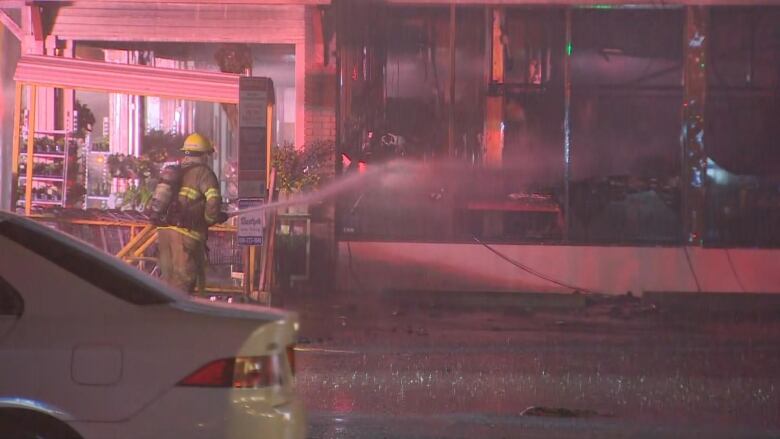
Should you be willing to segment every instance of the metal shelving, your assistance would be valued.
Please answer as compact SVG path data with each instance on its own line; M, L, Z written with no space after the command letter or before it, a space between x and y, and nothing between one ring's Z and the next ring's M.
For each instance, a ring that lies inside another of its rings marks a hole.
M66 155L63 153L34 153L34 157L43 158L65 159ZM28 152L20 152L21 157L22 156L26 156Z
M64 178L57 177L43 176L39 176L33 175L32 178L33 181L38 181L53 182L65 182ZM20 180L25 180L26 178L27 177L19 176Z
M32 186L32 191L41 190L56 192L58 199L41 199L32 194L30 200L32 206L67 206L67 184L70 147L73 140L72 133L62 130L42 130L33 132L33 139L48 138L62 140L61 152L54 152L50 151L42 152L37 151L39 145L33 145L32 151L20 149L18 161L20 170L24 167L24 172L20 172L18 176L19 188L24 188L17 201L17 206L26 206L25 193L28 185ZM55 175L35 175L35 164L40 162L53 163L61 161L62 165ZM34 167L31 175L27 167ZM23 144L27 144L28 140L23 138ZM32 153L32 160L27 156ZM55 144L56 149L61 148ZM47 149L52 147L48 144Z

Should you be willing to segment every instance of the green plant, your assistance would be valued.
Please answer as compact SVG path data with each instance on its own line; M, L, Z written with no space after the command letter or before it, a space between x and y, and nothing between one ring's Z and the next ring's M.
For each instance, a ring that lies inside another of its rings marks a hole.
M119 209L130 209L143 210L152 198L154 181L159 177L160 170L165 161L172 155L176 154L183 143L184 137L175 133L170 133L158 130L152 130L144 136L144 146L145 152L138 157L121 154L112 154L108 156L106 162L109 172L113 178L138 179L138 185L131 185L125 192L117 194Z
M229 73L242 74L246 71L252 68L252 57L251 50L247 44L232 44L223 44L214 56L222 72Z
M151 200L153 196L153 189L147 184L142 187L140 192L139 199L139 204L141 208L145 209Z
M73 160L68 164L67 181L68 188L67 191L67 201L69 205L76 205L83 203L86 193L85 182L84 182L86 166L86 158L81 155L75 155Z
M123 193L117 195L117 199L121 200L119 207L122 209L130 209L134 208L139 197L139 189L134 185L130 185Z
M110 175L116 178L137 178L143 181L159 177L159 171L164 161L158 161L159 157L152 158L145 154L137 157L121 154L112 154L107 157L107 163Z
M279 190L289 192L297 192L315 189L325 180L333 176L334 170L334 143L327 141L315 141L302 148L295 148L291 143L278 146L272 150L272 166L276 171L276 186Z
M248 45L242 44L228 43L221 46L214 56L215 60L219 66L221 72L225 73L244 74L251 72L252 66L252 55L251 50ZM222 107L228 119L230 124L234 129L238 129L238 106L234 104L221 103Z
M34 148L34 152L41 153L47 153L64 152L64 139L60 139L56 140L52 138L47 136L33 138L35 139L33 140ZM26 144L26 138L25 140L25 146Z
M124 210L132 209L135 210L144 210L151 199L153 194L152 189L145 183L138 186L134 185L129 186L127 190L122 194L118 194L117 199L121 200L119 207Z
M171 157L175 157L180 154L179 150L182 146L185 139L184 135L174 132L168 132L161 130L150 130L143 136L142 141L144 155L148 156L153 162L161 163L167 160Z
M77 111L76 132L74 133L75 137L81 138L85 138L87 133L92 131L92 128L95 123L95 119L94 115L87 105L77 100L75 106L75 110Z
M80 184L73 184L68 187L67 192L67 203L70 205L76 205L82 203L86 194L86 190L84 186Z
M112 154L107 157L107 163L110 175L116 178L136 178L136 159L135 157L122 154Z

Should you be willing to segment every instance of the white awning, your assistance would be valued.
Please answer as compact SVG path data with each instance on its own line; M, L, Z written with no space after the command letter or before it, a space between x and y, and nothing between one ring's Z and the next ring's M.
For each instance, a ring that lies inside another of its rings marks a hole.
M160 42L275 44L289 44L304 43L306 36L306 6L298 4L270 5L249 0L239 3L203 1L195 4L189 1L127 1L123 0L103 1L89 0L85 1L69 1L58 6L51 24L51 34L60 39L77 41Z
M17 65L14 77L16 81L31 85L133 95L162 97L200 101L237 104L239 99L239 75L204 71L168 69L137 65L118 64L50 56L36 56L30 55L21 57Z

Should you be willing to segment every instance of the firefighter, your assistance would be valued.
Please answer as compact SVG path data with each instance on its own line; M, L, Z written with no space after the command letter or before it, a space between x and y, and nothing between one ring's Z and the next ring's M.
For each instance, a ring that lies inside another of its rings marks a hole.
M214 148L209 140L197 132L187 137L181 149L184 155L177 170L168 187L178 191L178 196L171 199L165 220L157 222L158 228L159 265L163 280L172 285L190 293L203 292L205 282L207 230L209 226L226 221L227 215L221 211L221 198L218 179L209 165ZM152 199L152 205L159 201Z

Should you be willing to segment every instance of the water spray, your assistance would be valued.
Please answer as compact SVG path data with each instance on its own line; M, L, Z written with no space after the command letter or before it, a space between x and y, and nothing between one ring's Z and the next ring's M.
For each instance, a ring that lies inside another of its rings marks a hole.
M352 189L360 188L364 190L353 205L350 211L354 212L366 194L365 190L373 184L381 184L389 186L397 186L404 183L408 183L413 177L423 175L424 172L431 170L431 165L405 160L396 160L373 167L363 173L353 173L336 179L319 190L301 195L288 200L274 202L259 206L230 212L228 217L234 217L257 212L263 212L295 205L304 204L325 200ZM576 292L587 293L593 293L592 290L563 282L540 272L509 257L475 236L471 238L495 255L519 269L535 277ZM445 162L437 165L437 169L454 170L460 169L462 165L455 163ZM444 189L440 189L431 200L437 200L442 196ZM352 257L351 248L347 242L350 265Z
M319 190L294 197L288 200L272 202L259 206L229 212L227 217L234 217L259 212L269 211L296 205L307 204L328 199L352 189L366 187L372 184L380 183L389 184L396 184L400 181L394 178L409 175L416 172L415 168L419 166L408 161L398 160L371 168L363 173L355 173L345 176L336 179Z

